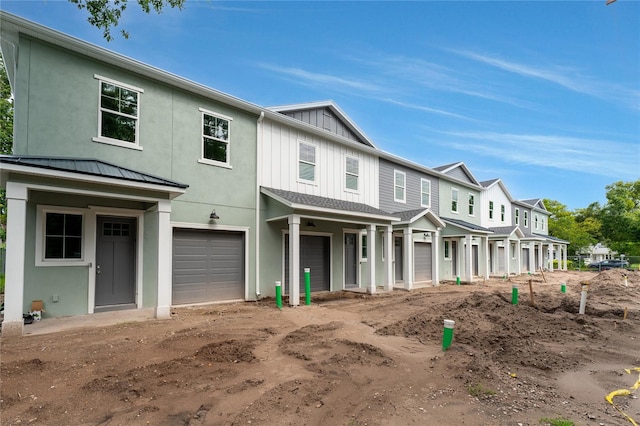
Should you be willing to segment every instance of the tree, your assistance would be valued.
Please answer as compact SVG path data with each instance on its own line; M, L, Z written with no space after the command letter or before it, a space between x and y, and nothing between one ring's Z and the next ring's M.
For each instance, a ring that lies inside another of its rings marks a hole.
M87 21L92 25L102 30L104 38L108 41L112 41L111 29L118 26L122 13L126 10L129 0L68 0L80 9L86 9L89 15ZM183 5L186 0L136 0L138 4L145 13L150 13L151 9L160 14L164 7L168 7L182 9ZM129 33L125 29L120 29L121 34L125 39L129 37Z
M549 219L548 230L550 235L570 242L567 249L569 253L580 251L597 242L597 239L593 236L576 221L575 214L567 209L566 205L554 200L544 199L544 205L551 214Z
M0 154L11 154L13 143L13 99L3 59L0 52ZM0 192L0 245L3 245L6 238L6 193L3 188Z
M606 187L607 191L606 195L607 203L604 207L602 213L602 232L610 249L629 256L640 256L640 178L634 182L616 182Z

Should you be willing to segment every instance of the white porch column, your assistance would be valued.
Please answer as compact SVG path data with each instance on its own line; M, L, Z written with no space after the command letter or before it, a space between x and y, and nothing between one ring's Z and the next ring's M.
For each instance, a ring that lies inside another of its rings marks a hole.
M465 237L466 244L465 249L465 281L471 283L473 280L472 273L473 269L472 246L472 242L473 238L471 234L470 234Z
M300 303L300 281L299 277L300 267L300 215L292 215L288 217L289 231L289 306L298 306Z
M157 209L158 221L157 274L157 295L156 318L161 319L167 319L171 317L172 289L172 228L170 223L171 203L169 200L163 200L158 202Z
M534 241L529 244L529 272L535 272L536 268L535 267L535 249L536 245Z
M553 272L554 269L553 264L554 251L554 246L553 244L549 244L548 249L549 267L549 271Z
M438 229L433 233L432 242L432 286L439 286L439 273L440 255L439 250L440 252L440 230Z
M521 260L522 249L520 240L518 240L516 244L516 251L515 255L516 259L516 267L517 275L523 274L522 273L522 258Z
M373 295L376 291L376 254L375 250L376 244L376 225L371 225L371 224L367 226L367 251L369 278L369 293Z
M567 259L567 246L565 245L562 246L563 248L562 252L563 256L563 270L566 271L568 270Z
M410 290L413 288L414 275L413 272L413 250L412 231L411 227L404 228L404 239L403 237L404 244L403 273L404 277L405 289Z
M24 299L24 281L26 230L26 206L28 198L28 192L26 186L8 181L6 188L7 210L6 268L5 273L5 304L4 319L2 325L2 336L18 336L23 334L24 321L22 316Z
M490 237L487 236L483 237L484 241L484 260L485 258L484 267L484 277L488 279L489 277L489 260L491 256L492 261L495 257L489 255L489 238Z
M511 256L512 256L510 252L511 250L511 246L508 238L503 239L503 243L505 247L504 254L505 252L505 272L506 276L510 276L510 264Z
M456 256L457 256L456 263L457 261L457 273L455 278L454 276L454 281L458 277L460 277L461 281L464 281L466 268L465 255L465 237L458 238L458 248Z
M393 288L394 282L393 253L393 228L390 224L385 230L384 248L385 264L385 290L390 292Z
M543 244L541 243L539 243L538 258L538 264L540 268L542 268L544 267L543 258L544 257L543 252Z

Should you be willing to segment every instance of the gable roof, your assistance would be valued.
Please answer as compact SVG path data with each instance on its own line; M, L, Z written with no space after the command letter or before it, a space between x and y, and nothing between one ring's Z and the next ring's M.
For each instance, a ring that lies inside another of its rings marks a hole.
M511 202L515 201L509 192L501 178L496 178L494 179L488 180L480 182L480 184L484 189L488 189L496 185L496 184L500 186L503 192L507 197L510 202Z
M543 199L539 198L535 199L520 200L520 201L533 207L536 207L542 210L546 210L546 208L543 202Z
M295 209L307 210L328 213L356 216L361 216L373 219L389 221L399 221L398 217L389 213L366 204L347 201L312 195L272 188L262 187L260 192L289 207Z
M439 171L447 175L460 179L455 173L461 174L471 183L476 185L481 186L480 182L478 181L466 165L462 162L459 162L437 167L435 167L434 170Z
M445 223L450 224L469 231L477 232L481 233L492 234L493 232L491 229L485 228L481 226L470 223L462 220L452 218L442 217L441 218Z
M409 224L414 222L422 217L426 216L431 222L437 226L442 228L446 227L446 223L439 218L430 208L422 208L418 209L415 209L393 213L394 216L398 216L400 219L400 224Z
M81 158L34 156L0 155L0 162L3 172L14 172L80 180L90 180L95 181L94 177L106 179L105 183L114 183L114 181L122 181L126 186L128 181L144 188L154 190L170 188L170 192L184 193L188 185L160 177L141 172L96 159Z
M495 236L509 236L515 233L519 238L524 238L525 234L524 233L519 227L520 226L504 226L500 227L494 227L488 228L495 233L494 237Z
M275 106L267 108L268 110L284 114L298 112L316 110L325 108L330 110L344 126L356 135L358 141L372 148L376 148L375 144L366 135L338 106L334 101L330 100L325 101L309 102L298 104Z

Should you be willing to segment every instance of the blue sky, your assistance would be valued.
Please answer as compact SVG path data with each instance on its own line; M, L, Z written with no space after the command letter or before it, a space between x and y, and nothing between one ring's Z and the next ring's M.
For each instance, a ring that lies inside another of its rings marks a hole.
M131 34L128 41L116 34L114 42L106 42L99 31L87 24L85 12L64 0L0 1L1 9L254 103L269 106L333 99L380 149L430 167L463 160L479 180L501 177L515 199L554 198L574 210L605 199L605 186L619 180L628 181L640 179L640 1L620 0L606 7L605 0L592 1L354 2L228 2L187 0L184 10L167 10L159 15L142 13L132 1L120 24Z

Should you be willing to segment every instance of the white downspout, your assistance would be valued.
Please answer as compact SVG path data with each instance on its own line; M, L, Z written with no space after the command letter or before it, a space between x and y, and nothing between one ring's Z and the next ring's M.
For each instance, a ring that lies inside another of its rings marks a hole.
M261 296L260 287L260 223L261 225L260 216L260 199L261 167L261 150L263 127L262 123L264 118L264 111L261 111L257 121L257 125L256 164L256 194L255 205L256 209L255 236L255 272L256 276L255 281L256 297L259 301Z

